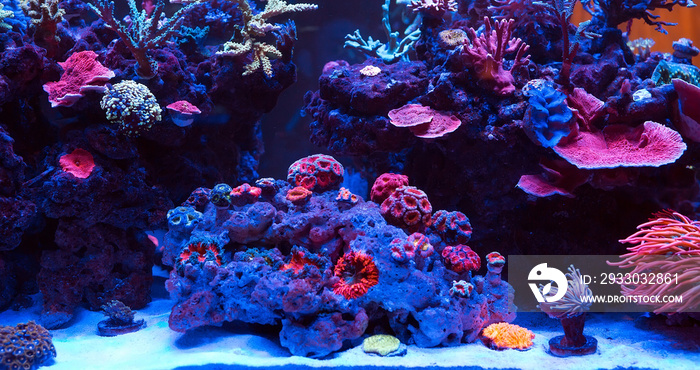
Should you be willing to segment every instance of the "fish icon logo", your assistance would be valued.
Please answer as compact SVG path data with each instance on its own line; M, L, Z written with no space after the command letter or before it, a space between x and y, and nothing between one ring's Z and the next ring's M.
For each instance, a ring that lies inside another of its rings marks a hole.
M539 303L548 302L555 302L562 298L566 294L568 282L565 274L556 268L551 268L547 266L547 263L541 263L532 268L528 276L528 281L545 281L548 283L543 286L541 291L535 283L528 283L535 297ZM556 289L552 292L552 282L556 283ZM551 292L555 293L552 297L547 295Z

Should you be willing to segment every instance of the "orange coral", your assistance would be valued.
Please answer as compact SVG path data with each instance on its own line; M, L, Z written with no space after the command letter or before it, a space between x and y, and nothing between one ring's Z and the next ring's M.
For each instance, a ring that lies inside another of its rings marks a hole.
M201 266L207 261L212 261L220 266L223 262L222 250L217 241L205 238L191 240L182 250L176 263L176 266L179 272L182 272L186 264L196 264Z
M334 272L335 276L341 277L334 287L334 293L342 295L348 299L352 299L357 298L367 293L370 288L378 283L378 270L371 256L361 252L352 251L342 256L335 267Z
M500 323L491 324L482 331L481 339L484 344L491 348L500 350L509 348L523 350L530 348L533 344L533 339L535 338L535 334L531 331L517 325L502 322Z
M321 267L318 261L318 258L314 259L314 258L307 257L305 252L301 249L295 248L292 252L290 261L286 264L282 265L280 269L282 271L289 270L293 270L294 274L299 274L303 270L305 266L310 265L315 266L319 268Z
M296 205L301 205L306 203L310 199L312 192L304 187L302 186L298 186L293 188L288 191L286 195L286 199Z

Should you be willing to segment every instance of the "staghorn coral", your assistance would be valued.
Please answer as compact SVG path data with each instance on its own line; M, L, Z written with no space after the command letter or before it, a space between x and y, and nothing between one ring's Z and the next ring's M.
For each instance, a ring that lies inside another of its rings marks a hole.
M14 17L14 13L10 10L4 10L4 4L0 4L0 30L11 30L12 26L4 22L5 19Z
M645 273L677 275L677 284L625 284L621 287L623 295L664 296L682 296L682 302L673 301L666 303L644 303L654 305L654 312L697 312L700 306L700 221L695 221L675 211L667 210L657 213L649 221L638 226L639 231L619 242L634 244L626 249L630 252L620 256L622 261L607 264L625 269L631 268L630 274Z
M400 39L400 32L396 31L392 32L389 9L391 0L386 0L382 6L383 17L382 22L383 28L388 39L387 43L383 43L378 40L374 40L371 36L366 40L361 36L359 28L354 33L346 35L344 47L358 50L368 56L382 59L386 64L402 61L408 61L408 53L413 50L415 43L421 38L421 30L414 26L421 19L417 16L409 27L403 31L404 37Z
M147 79L154 77L158 68L158 64L149 54L154 49L162 47L173 37L179 35L179 30L184 20L184 16L191 10L196 2L187 5L181 8L170 17L165 17L164 9L166 4L163 0L155 0L150 9L145 8L139 12L135 0L128 0L130 24L126 24L115 19L114 8L114 2L106 0L95 0L96 4L89 3L88 5L105 23L108 27L115 31L137 62L136 73L141 77Z
M270 18L283 14L313 10L317 9L318 5L305 3L295 4L289 4L282 0L269 0L262 11L255 14L248 0L235 0L243 16L243 27L238 28L232 39L223 45L223 50L217 52L218 55L231 56L237 56L252 53L252 61L245 66L244 76L261 69L268 78L273 75L270 59L277 59L282 57L282 53L274 46L259 40L270 32L282 30L282 25L268 22Z
M21 0L21 6L26 15L31 19L31 23L34 28L34 38L38 45L45 47L50 57L55 56L60 38L57 34L58 26L63 20L64 10L59 7L60 0Z

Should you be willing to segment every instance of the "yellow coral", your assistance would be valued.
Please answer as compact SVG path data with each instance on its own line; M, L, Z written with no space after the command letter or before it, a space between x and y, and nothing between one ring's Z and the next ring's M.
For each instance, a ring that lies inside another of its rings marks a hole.
M502 322L498 323L492 324L485 328L482 333L482 341L488 346L495 349L505 349L510 348L522 350L527 349L533 345L532 341L535 337L535 334L531 331L517 325Z
M364 339L362 347L364 352L369 353L376 353L382 356L385 356L389 354L398 350L400 345L400 341L396 337L389 335L379 334L381 335L375 335Z

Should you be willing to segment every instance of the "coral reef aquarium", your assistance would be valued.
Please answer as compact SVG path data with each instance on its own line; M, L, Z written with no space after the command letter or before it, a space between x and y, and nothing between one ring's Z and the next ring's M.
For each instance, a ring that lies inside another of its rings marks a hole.
M688 0L0 0L0 370L71 369L700 369L700 7Z

